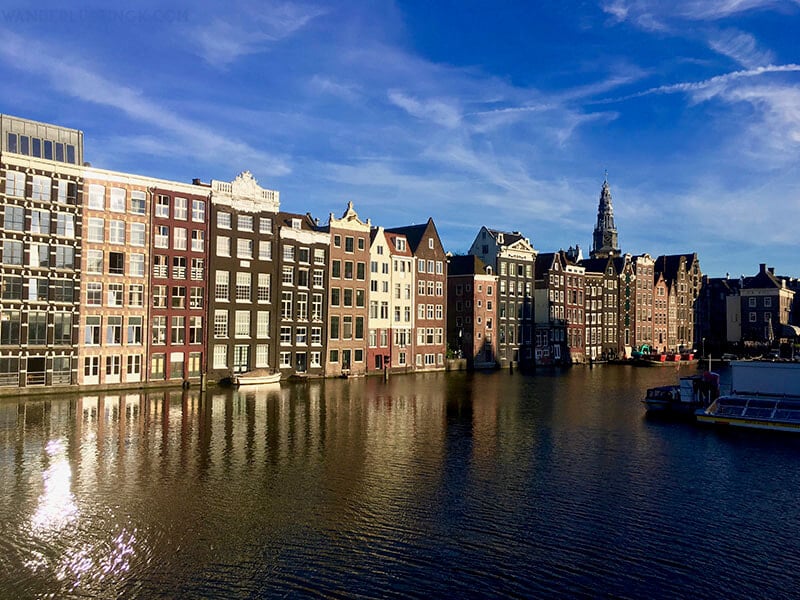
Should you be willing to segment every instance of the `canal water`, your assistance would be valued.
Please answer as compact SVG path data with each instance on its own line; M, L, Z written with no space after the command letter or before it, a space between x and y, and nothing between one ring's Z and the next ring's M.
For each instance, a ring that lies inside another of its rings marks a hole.
M144 392L0 402L0 598L249 598L272 597L366 598L492 597L541 598L795 598L800 592L800 440L793 437L727 432L646 417L640 401L647 387L670 383L693 371L692 367L642 368L603 365L532 375L504 372L486 374L446 373L290 384L235 390Z

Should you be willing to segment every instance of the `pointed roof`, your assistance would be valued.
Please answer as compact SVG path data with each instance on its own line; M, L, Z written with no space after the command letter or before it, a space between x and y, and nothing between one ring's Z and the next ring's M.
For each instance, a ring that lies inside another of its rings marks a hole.
M448 258L448 277L452 276L475 275L486 275L487 266L479 257L472 255L455 255Z
M404 235L412 249L415 253L428 228L432 226L436 234L437 238L439 238L433 219L429 217L428 221L424 224L415 225L386 229L386 233L398 233Z

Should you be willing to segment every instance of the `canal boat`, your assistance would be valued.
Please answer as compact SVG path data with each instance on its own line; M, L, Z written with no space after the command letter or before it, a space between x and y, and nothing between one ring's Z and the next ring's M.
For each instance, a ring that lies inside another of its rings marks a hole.
M721 396L707 407L696 411L695 416L700 423L757 429L800 433L800 364L791 362L736 361L731 362L732 376L731 393Z
M645 405L648 413L692 417L699 408L704 408L713 402L719 395L719 374L711 372L707 372L700 375L694 375L680 378L678 385L660 386L648 389L645 397L642 401Z
M281 376L281 372L273 372L267 369L259 369L243 373L235 376L233 381L236 386L262 384L276 383L280 382Z

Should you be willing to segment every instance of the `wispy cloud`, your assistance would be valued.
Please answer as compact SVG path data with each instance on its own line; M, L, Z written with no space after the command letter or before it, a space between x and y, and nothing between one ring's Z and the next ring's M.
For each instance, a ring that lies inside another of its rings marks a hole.
M210 64L217 67L224 67L243 56L261 52L268 48L270 44L288 38L307 25L312 20L324 14L325 10L318 7L289 2L255 2L251 0L240 0L231 4L226 4L221 14L213 16L205 23L192 29L188 37L197 46L199 54Z
M722 92L729 83L746 78L750 78L771 73L781 73L800 72L800 65L794 64L769 65L743 70L736 71L712 77L705 80L694 82L684 82L653 87L639 92L616 98L602 100L598 103L614 103L655 94L684 93L691 94L696 101L706 100Z
M709 41L709 45L714 51L731 58L744 67L750 69L761 66L773 64L774 54L767 50L760 49L756 40L751 34L735 30L726 30L713 35Z
M602 9L616 22L628 21L646 30L662 30L668 27L667 23L677 20L700 21L715 21L737 14L757 10L775 9L800 5L799 0L677 0L667 3L660 0L609 0L601 5Z
M55 49L7 31L0 30L0 59L13 68L46 77L54 89L61 93L88 103L106 106L119 110L130 118L156 128L158 137L167 132L173 136L171 147L180 147L185 154L207 161L217 161L228 165L232 160L246 164L256 163L266 172L272 174L284 174L290 171L284 160L259 151L245 143L218 133L197 122L192 121L148 99L143 92L110 79L79 64L79 60ZM137 142L145 148L149 143L146 135Z
M429 121L445 127L452 128L457 127L461 121L461 115L459 109L452 104L439 99L425 100L420 100L399 91L393 90L388 93L388 99L394 105L402 109L412 116L425 121Z

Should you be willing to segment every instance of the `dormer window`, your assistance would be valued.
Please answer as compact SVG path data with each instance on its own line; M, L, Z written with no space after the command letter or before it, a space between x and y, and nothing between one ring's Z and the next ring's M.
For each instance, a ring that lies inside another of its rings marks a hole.
M291 221L291 228L293 229L297 229L297 230L301 229L301 219L297 218L292 218Z
M428 245L429 249L434 249L434 242L433 238L429 238L428 243Z

